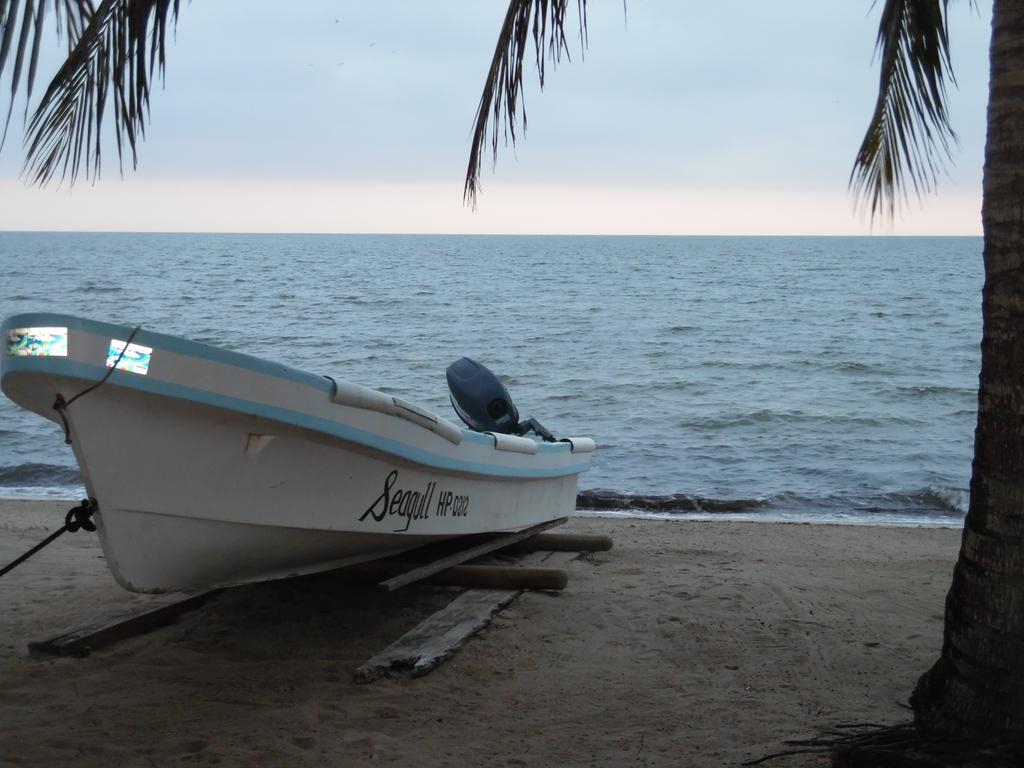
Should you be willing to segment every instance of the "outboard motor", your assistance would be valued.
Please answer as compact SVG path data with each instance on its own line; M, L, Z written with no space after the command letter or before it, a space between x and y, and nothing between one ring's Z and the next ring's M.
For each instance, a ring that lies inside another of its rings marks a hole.
M523 436L532 431L546 441L555 441L554 436L533 418L519 422L519 414L505 385L486 367L466 356L448 366L446 374L452 405L459 416L473 431L516 435Z

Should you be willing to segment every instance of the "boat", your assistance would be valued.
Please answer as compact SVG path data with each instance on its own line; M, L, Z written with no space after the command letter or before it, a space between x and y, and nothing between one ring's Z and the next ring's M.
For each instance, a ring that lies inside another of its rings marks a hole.
M463 357L446 371L452 401L466 425L460 426L404 399L356 384L171 335L57 313L34 313L11 316L1 326L7 347L0 364L0 387L13 402L55 422L69 442L80 469L106 562L118 583L128 590L148 593L236 584L311 573L392 555L433 542L476 534L520 531L573 513L579 474L588 468L595 445L589 438L556 439L532 418L522 421L503 384L482 365Z

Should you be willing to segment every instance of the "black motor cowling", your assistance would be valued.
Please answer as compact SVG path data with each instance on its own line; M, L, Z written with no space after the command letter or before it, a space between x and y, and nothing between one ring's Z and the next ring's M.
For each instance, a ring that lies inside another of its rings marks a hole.
M520 434L519 414L506 387L488 368L467 357L463 357L447 367L446 376L452 404L458 415L471 429L481 432L492 432L506 434Z
M468 357L463 357L450 365L446 372L452 405L461 419L472 429L479 432L488 432L524 436L532 432L545 441L552 442L557 438L534 418L519 421L519 413L506 387L488 368Z

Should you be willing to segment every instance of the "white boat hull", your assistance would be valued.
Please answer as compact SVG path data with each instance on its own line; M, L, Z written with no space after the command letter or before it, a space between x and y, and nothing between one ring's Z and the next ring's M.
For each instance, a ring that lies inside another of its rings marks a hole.
M143 375L117 369L104 384L74 401L65 410L70 439L89 495L96 499L99 534L110 571L127 590L147 592L230 584L318 571L388 555L445 538L485 532L513 531L573 513L578 474L589 461L592 444L585 440L533 449L524 443L464 432L417 408L413 421L360 404L334 383L284 368L284 377L267 364L227 353L222 359L207 347L152 334L137 337L152 349L151 366ZM10 318L4 328L38 326L68 328L67 356L5 356L3 390L15 401L61 423L52 405L58 393L67 401L101 379L106 370L96 365L97 348L105 355L111 340L126 339L128 329L50 315Z

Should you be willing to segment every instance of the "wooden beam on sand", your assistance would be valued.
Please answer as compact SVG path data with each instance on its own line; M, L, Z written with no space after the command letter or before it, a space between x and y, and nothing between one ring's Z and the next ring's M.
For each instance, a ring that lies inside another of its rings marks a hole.
M538 551L588 552L608 551L613 548L613 541L611 537L606 535L599 535L564 533L539 533L525 540L507 547L501 551L508 553L524 553Z
M45 655L72 656L86 656L93 650L125 638L142 634L169 623L178 616L199 607L209 599L224 590L214 589L202 591L179 591L161 595L122 611L88 621L45 640L33 641L28 644L30 653Z
M560 591L567 585L568 576L564 570L549 568L525 567L514 565L460 565L451 567L421 579L422 583L444 586L455 586L474 589L536 590ZM414 566L405 562L372 561L347 567L343 570L362 580L379 583L383 579L406 573Z
M404 573L380 582L377 587L385 591L393 591L431 576L440 572L527 539L545 530L565 523L567 518L563 517L533 526L514 533L504 534L478 545L457 552L412 569Z
M455 566L474 558L532 540L527 552L539 549L558 550L567 563L580 550L595 551L584 539L607 539L603 537L536 535L541 531L565 522L567 518L560 518L519 532L498 536L483 543L419 567L369 563L354 568L382 568L377 578L390 577L381 586L389 583L402 585L426 578L434 582L474 587L463 601L451 609L451 616L438 618L444 626L463 627L452 631L467 638L488 622L492 614L525 589L558 590L564 588L568 577L564 571L550 568L527 568L500 566ZM29 643L29 651L34 654L69 656L84 656L93 650L123 639L145 633L169 623L182 614L199 607L224 589L181 591L157 596L125 610L92 619L49 638ZM540 563L540 554L527 556L528 561ZM553 554L545 552L551 564L563 559L551 560ZM480 626L471 616L483 616ZM436 634L436 629L424 630L426 634ZM499 594L509 596L507 600L495 597ZM427 656L438 657L432 650ZM396 566L401 572L394 577Z
M488 624L493 614L513 601L520 592L505 590L468 590L452 601L449 605L433 614L381 652L356 669L353 680L358 683L368 683L389 675L393 671L408 671L414 676L421 676L429 672L455 653L470 637Z
M355 683L369 683L392 674L406 672L414 676L424 676L456 653L471 637L489 624L494 614L509 604L521 594L522 590L471 589L461 594L445 607L430 616L354 671ZM564 565L576 557L577 553L559 552L555 553L538 553L530 558L531 563L544 561L543 565Z

